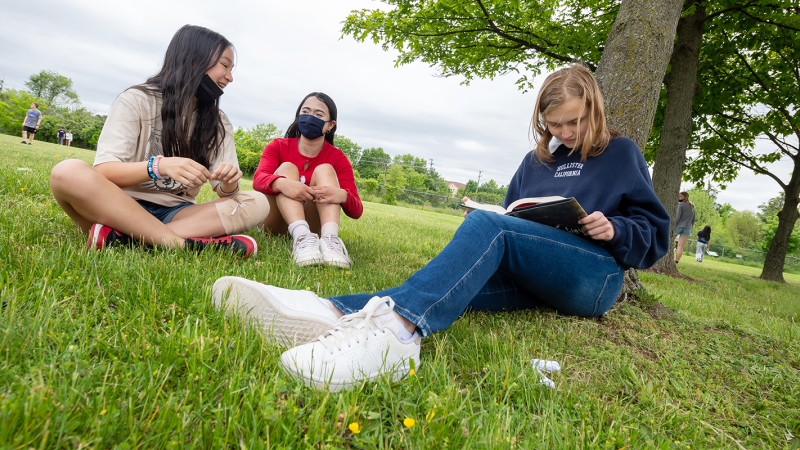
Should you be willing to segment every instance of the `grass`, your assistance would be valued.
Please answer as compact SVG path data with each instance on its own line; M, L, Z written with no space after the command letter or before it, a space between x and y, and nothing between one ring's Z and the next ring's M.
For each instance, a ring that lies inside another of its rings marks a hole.
M48 171L55 163L70 156L92 161L93 152L41 143L23 147L14 137L0 136L0 380L0 447L5 448L508 448L800 448L800 275L786 274L786 285L760 281L758 269L716 262L681 261L680 268L691 280L640 273L652 297L640 304L626 303L602 319L578 319L543 310L495 314L469 313L447 330L422 341L422 363L413 376L395 384L382 380L336 395L307 389L278 369L282 348L264 340L257 330L222 315L210 305L210 286L218 276L237 275L289 288L311 289L323 296L375 290L398 284L428 261L445 245L461 221L459 217L368 203L362 220L343 220L342 234L356 263L350 271L292 266L288 240L251 232L259 244L259 254L246 261L221 253L128 249L86 253L84 239L58 207L49 192ZM557 389L543 387L530 367L531 358L557 359L564 370L551 376ZM658 308L656 300L674 312Z

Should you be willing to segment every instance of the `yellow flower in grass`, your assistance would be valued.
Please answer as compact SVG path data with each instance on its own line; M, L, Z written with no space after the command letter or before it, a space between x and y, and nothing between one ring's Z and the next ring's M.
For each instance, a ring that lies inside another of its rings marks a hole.
M407 417L403 420L403 422L404 426L408 428L412 428L416 423L415 419Z
M415 371L412 367L412 369L410 369L409 376L413 376L415 375Z
M426 414L426 422L430 422L435 416L436 415L436 411L435 408L434 408Z
M349 424L348 429L354 434L358 434L361 432L361 428L359 424L356 422L352 422L354 423Z

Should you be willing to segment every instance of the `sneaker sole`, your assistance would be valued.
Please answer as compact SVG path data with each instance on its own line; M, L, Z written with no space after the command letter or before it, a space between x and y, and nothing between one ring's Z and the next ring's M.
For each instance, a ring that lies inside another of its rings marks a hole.
M317 316L299 314L284 307L281 302L272 296L263 284L237 277L222 277L215 282L212 288L212 299L214 307L237 315L246 321L255 321L262 330L277 341L291 348L311 341L335 327L335 321L328 322Z
M339 268L344 269L350 269L352 263L344 262L346 261L330 260L324 260L325 265Z
M391 382L397 382L402 380L408 375L411 368L410 361L407 359L401 362L395 363L393 370L385 372L378 372L355 379L350 378L344 379L339 379L327 378L323 379L312 376L307 376L296 371L293 367L288 351L281 355L281 367L286 373L295 378L300 380L307 386L320 390L326 390L330 392L338 392L360 386L366 382L373 382L377 379L384 376L388 376ZM415 366L419 367L418 359Z
M102 229L104 225L98 223L94 223L90 229L89 234L89 239L87 245L87 251L94 249L101 250L102 246L98 247L98 242L99 234Z

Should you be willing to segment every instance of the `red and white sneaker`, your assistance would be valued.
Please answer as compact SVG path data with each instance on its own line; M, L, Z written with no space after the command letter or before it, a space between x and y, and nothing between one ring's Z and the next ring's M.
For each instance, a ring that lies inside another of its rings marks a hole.
M131 237L103 224L96 223L90 228L87 246L87 250L95 249L100 250L105 247L118 246L130 246L135 242Z
M200 251L207 247L212 247L224 249L229 249L245 258L248 258L257 253L257 243L252 237L245 235L233 235L211 238L186 238L185 248Z

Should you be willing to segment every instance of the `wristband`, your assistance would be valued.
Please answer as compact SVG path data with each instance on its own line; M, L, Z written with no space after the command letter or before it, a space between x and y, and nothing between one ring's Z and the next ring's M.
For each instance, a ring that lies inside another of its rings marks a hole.
M151 156L148 161L147 165L147 169L148 175L152 180L156 181L159 179L158 178L154 172L153 169L154 160L157 158L155 156Z

